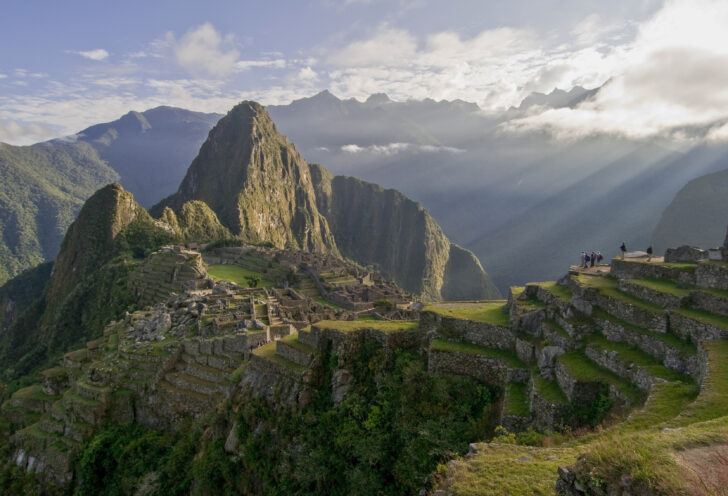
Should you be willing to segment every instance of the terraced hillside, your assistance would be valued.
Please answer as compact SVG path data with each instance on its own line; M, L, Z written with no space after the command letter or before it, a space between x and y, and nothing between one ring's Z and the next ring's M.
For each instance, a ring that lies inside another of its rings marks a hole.
M453 461L439 485L443 493L457 495L494 494L562 494L566 495L637 494L724 494L727 469L725 454L728 437L728 354L728 293L723 290L728 282L728 264L718 261L678 264L613 260L610 275L592 276L573 271L557 283L539 283L511 289L509 304L511 334L503 334L491 345L515 353L523 361L536 366L523 384L509 384L504 409L503 426L491 443L472 444L469 456ZM483 339L484 333L473 334L474 320L464 321L452 316L453 310L432 309L439 326L453 330L453 337L469 343ZM577 425L601 423L597 430L571 431ZM463 315L473 319L473 309Z

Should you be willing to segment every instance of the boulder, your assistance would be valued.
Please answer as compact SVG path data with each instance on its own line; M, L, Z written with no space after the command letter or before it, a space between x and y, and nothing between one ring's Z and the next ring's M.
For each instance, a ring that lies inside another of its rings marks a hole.
M669 248L665 251L664 260L666 262L676 263L693 262L699 262L697 261L708 259L709 255L708 251L704 250L700 248L686 245L684 245L677 248Z

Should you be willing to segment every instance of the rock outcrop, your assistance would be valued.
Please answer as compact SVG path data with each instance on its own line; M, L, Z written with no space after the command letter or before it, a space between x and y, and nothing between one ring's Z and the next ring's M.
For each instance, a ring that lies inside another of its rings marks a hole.
M255 102L243 102L230 111L210 133L177 192L154 207L151 212L175 228L186 239L194 235L209 239L224 237L225 230L247 242L269 243L278 248L291 248L342 255L364 265L372 265L407 291L431 299L478 299L498 297L498 292L473 254L451 243L434 220L422 206L395 190L386 190L377 185L349 177L334 176L321 166L307 164L290 142L280 134L264 108ZM206 227L194 227L201 219Z
M160 215L165 205L179 212L187 201L196 200L206 203L231 232L249 242L269 242L278 247L302 248L311 251L336 252L336 244L326 221L317 210L315 194L306 163L292 145L277 130L264 108L255 102L243 102L231 110L212 130L189 169L177 192L163 201L152 209L153 214Z

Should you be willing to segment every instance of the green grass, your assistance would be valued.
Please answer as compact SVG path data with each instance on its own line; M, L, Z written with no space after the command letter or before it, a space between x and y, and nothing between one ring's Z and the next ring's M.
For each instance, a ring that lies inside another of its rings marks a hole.
M598 350L605 350L609 352L616 352L619 360L623 362L630 363L643 368L652 376L656 377L672 382L693 382L690 378L664 366L658 361L651 356L640 349L627 343L609 341L603 335L594 333L588 340L589 345Z
M597 289L616 289L618 282L616 278L609 276L593 276L582 274L578 274L572 277L579 285Z
M530 414L530 403L527 391L527 384L523 383L510 383L507 387L504 415L513 415L523 417L528 417Z
M516 299L525 291L525 287L523 286L513 286L509 288L511 294L513 295L514 299Z
M585 356L582 350L577 350L560 355L557 359L564 367L569 375L578 381L587 382L602 382L613 386L625 395L633 404L640 404L644 398L644 394L634 385L605 368L600 366Z
M539 375L535 375L533 376L535 391L541 396L553 403L564 404L568 404L568 398L559 385L555 380L549 380L545 379Z
M596 318L609 321L631 332L647 336L661 341L670 347L676 350L684 357L694 355L697 351L696 345L683 340L670 332L665 333L655 332L633 325L614 316L606 312L600 308L595 308L592 315Z
M253 354L278 364L297 372L303 372L307 370L307 367L303 367L276 354L276 345L275 341L259 347L254 350Z
M721 289L715 288L701 288L701 291L703 291L722 298L728 299L728 290Z
M489 358L501 360L505 362L512 368L525 368L526 366L513 352L492 348L488 348L465 342L459 341L449 341L441 339L435 339L430 343L430 348L437 351L456 352L479 355L483 355Z
M633 306L649 312L658 313L663 313L665 310L661 307L614 288L606 288L604 289L600 289L600 294L606 297L616 299Z
M438 303L426 305L422 311L430 311L439 315L452 318L487 323L502 326L509 326L509 316L505 309L505 302L501 300L496 301L478 302Z
M665 383L655 383L652 387L648 398L643 408L634 411L624 423L617 428L627 431L633 431L647 428L675 418L695 399L700 389L697 384L685 382L667 382Z
M330 307L339 310L343 308L341 306L327 300L320 296L318 296L311 299L322 305Z
M728 317L711 313L704 310L698 309L678 308L670 311L676 313L688 318L710 325L720 328L720 329L728 331Z
M554 488L558 466L568 466L574 463L580 451L574 448L537 448L507 444L495 445L479 445L479 454L455 464L451 469L446 486L455 494L462 496L498 495L519 496L551 496L555 494Z
M659 292L681 297L689 295L692 288L669 280L661 279L645 278L647 279L630 279L628 282Z
M682 263L676 262L661 262L656 265L669 268L674 268L683 270L694 271L697 267L697 263L692 263L686 262Z
M419 321L381 321L347 321L329 320L319 322L314 325L320 329L330 329L344 332L348 332L361 329L372 329L385 332L412 331L419 329Z
M704 341L703 345L707 353L709 363L707 375L703 382L701 391L697 398L676 420L673 424L680 425L686 425L696 422L700 422L727 415L728 411L728 340L718 340L714 341Z
M217 265L213 264L208 266L207 269L208 274L215 279L233 282L244 288L249 288L250 286L246 278L249 277L257 277L260 279L258 283L257 287L271 287L275 285L274 283L264 277L262 273L253 271L236 265L222 264L224 265Z
M58 400L59 396L50 396L44 393L41 388L41 384L35 384L16 391L13 395L14 398L31 400L52 401Z
M567 287L559 285L554 281L550 281L546 282L528 283L530 284L537 285L553 294L559 298L567 302L570 301L573 295L572 291Z
M563 327L554 320L547 320L543 322L548 328L563 338L570 339L569 335Z
M299 333L293 333L289 335L278 340L302 352L314 354L315 350L310 346L300 342L297 339Z

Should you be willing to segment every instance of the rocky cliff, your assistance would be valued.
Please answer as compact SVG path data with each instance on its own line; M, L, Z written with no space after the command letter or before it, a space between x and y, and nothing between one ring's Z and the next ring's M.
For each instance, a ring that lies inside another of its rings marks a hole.
M453 299L496 298L499 294L472 253L451 243L431 216L420 204L411 200L396 190L388 189L351 177L331 175L327 170L319 165L310 165L316 191L318 208L328 221L342 254L360 263L375 266L407 290L430 299Z
M286 138L278 133L272 121L263 107L253 102L243 102L231 110L211 131L199 154L192 163L177 192L153 208L152 212L158 215L166 205L178 212L187 201L200 200L207 204L215 213L223 225L245 240L251 242L269 242L278 247L300 248L311 251L336 252L336 245L327 223L317 210L315 195L306 163Z
M243 102L230 111L210 133L177 192L154 207L150 212L173 224L168 207L181 219L185 204L190 201L204 202L213 211L204 215L197 205L198 217L204 217L210 228L202 231L220 234L214 216L234 235L248 242L268 242L279 248L290 247L319 252L339 253L361 264L372 265L407 291L432 299L450 298L456 295L471 299L495 297L499 294L473 255L459 248L453 248L437 224L422 206L394 190L386 190L374 184L343 176L333 176L320 165L309 166L287 139L280 134L264 108L253 102Z

